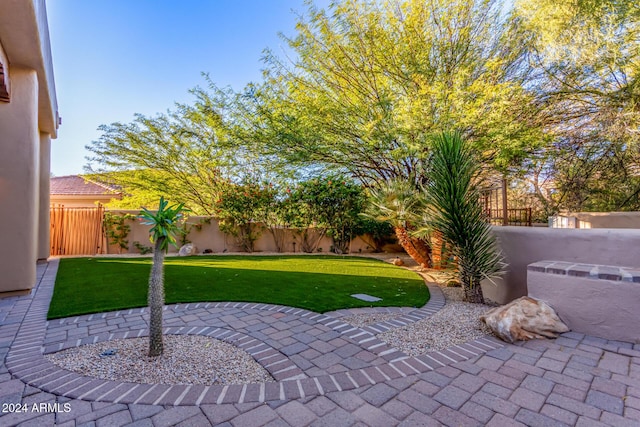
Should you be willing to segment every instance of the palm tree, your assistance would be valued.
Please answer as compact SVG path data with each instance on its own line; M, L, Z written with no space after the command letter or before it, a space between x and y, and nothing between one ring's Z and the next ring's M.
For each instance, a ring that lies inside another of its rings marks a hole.
M422 211L424 206L424 201L420 194L408 181L392 180L377 189L370 190L370 203L369 212L364 215L379 221L388 221L393 227L399 243L411 258L424 268L431 267L431 247L422 239L413 235L412 231L416 228L414 224L420 220L415 213Z
M163 350L162 320L164 303L164 257L169 244L176 245L175 234L179 231L178 222L182 217L182 213L185 209L183 204L168 206L168 202L161 196L158 209L155 214L144 207L139 215L144 224L152 226L150 230L150 239L154 246L153 262L149 279L148 302L150 312L149 331L149 357L162 356Z
M454 132L437 135L433 139L431 166L428 183L425 188L428 213L427 217L430 227L439 231L445 243L451 246L453 254L457 259L461 283L463 287L466 302L485 303L480 283L483 279L497 276L502 272L505 266L502 255L498 250L490 225L485 218L479 200L479 195L476 183L479 166L472 151L459 134Z

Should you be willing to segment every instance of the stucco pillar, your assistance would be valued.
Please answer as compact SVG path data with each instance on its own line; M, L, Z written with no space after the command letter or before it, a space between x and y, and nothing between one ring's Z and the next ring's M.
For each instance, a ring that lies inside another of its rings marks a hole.
M38 249L37 256L38 260L46 260L50 254L50 213L49 209L50 203L50 163L51 141L51 135L44 133L40 133L39 162L39 205L38 209L39 213L38 226Z
M36 274L39 190L39 157L40 135L38 128L38 85L36 71L13 66L10 70L11 92L10 102L0 102L0 198L0 235L2 239L0 246L0 292L23 291L31 289L35 285Z

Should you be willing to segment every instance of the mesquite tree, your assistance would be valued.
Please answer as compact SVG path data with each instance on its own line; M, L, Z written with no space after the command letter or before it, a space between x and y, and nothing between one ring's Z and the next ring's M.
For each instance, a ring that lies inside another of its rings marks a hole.
M144 224L152 226L150 230L150 239L154 246L153 262L149 279L148 302L150 312L149 329L149 356L153 357L163 355L163 336L162 332L164 297L164 257L169 244L176 245L175 234L179 231L178 222L182 217L184 209L183 204L168 206L168 202L161 196L158 209L155 214L144 207L139 215Z
M535 113L531 95L523 82L528 76L526 49L517 25L504 16L499 0L407 0L374 2L351 0L331 2L326 10L311 5L297 23L295 36L284 39L294 53L282 59L267 49L263 82L250 85L237 97L230 112L235 126L231 132L237 140L253 144L251 149L290 165L321 166L347 172L365 185L382 184L392 179L421 181L424 177L421 166L429 154L428 136L440 129L456 126L463 130L470 141L499 167L510 165L538 145L540 138L531 125L530 116ZM203 95L203 99L216 99L225 92L214 90L210 96Z

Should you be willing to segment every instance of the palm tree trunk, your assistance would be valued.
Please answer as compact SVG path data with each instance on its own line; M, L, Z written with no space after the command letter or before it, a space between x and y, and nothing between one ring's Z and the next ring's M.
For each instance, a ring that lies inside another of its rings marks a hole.
M164 252L161 248L165 237L159 237L155 244L153 259L149 283L148 298L148 305L150 310L149 331L149 357L161 356L163 352L163 310L165 298L164 297L164 286L163 281L164 275L163 270Z
M431 259L433 264L433 268L438 270L444 268L443 259L443 253L444 243L442 237L442 233L434 229L431 236Z
M415 260L422 268L426 268L431 267L430 248L423 240L410 236L410 235L406 227L396 226L394 228L399 243L411 258Z

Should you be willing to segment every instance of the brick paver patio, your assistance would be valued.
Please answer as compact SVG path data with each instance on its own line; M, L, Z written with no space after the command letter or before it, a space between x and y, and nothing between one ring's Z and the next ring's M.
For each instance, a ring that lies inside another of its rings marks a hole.
M55 367L42 354L81 344L146 335L146 311L138 309L45 321L57 269L57 260L38 266L39 284L30 296L0 299L0 352L3 362L0 368L0 426L177 426L345 426L356 425L379 426L640 426L640 344L611 341L570 332L557 339L509 345L488 337L419 357L410 357L378 340L375 334L427 317L442 307L445 301L436 287L429 305L417 310L401 309L401 318L360 329L339 320L354 311L344 310L322 315L295 308L262 304L224 303L183 304L167 306L165 317L166 334L206 334L243 348L268 370L277 381L272 383L222 386L129 384L86 377Z

